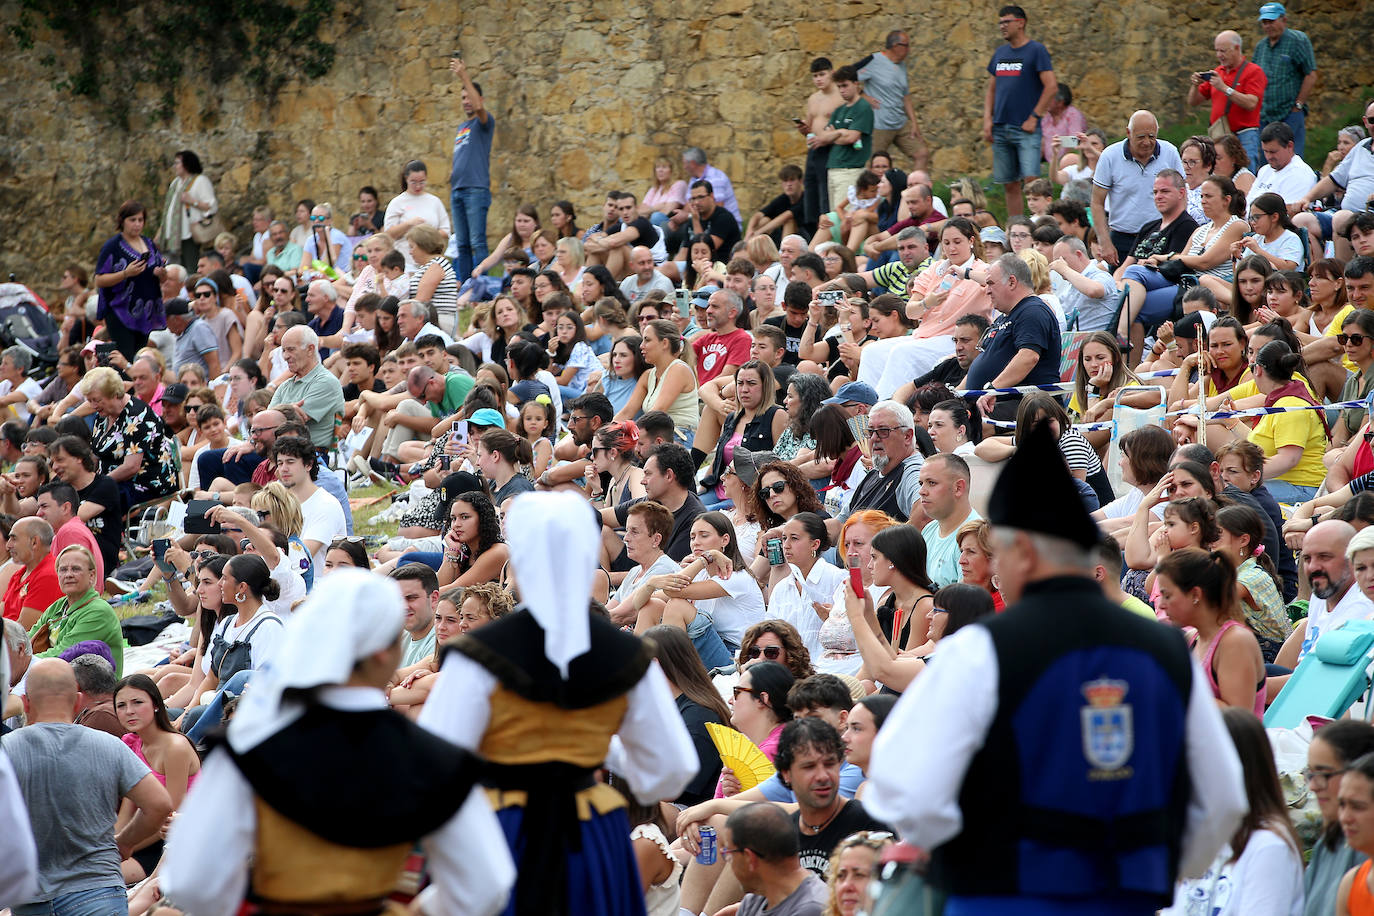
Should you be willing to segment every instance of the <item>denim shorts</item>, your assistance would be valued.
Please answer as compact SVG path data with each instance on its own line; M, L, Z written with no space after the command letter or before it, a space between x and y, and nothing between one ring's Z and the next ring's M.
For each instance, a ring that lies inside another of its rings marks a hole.
M994 183L1003 184L1039 177L1040 171L1042 132L1039 126L1029 134L1018 125L995 124L993 128L994 173L992 179Z
M1313 211L1313 215L1318 222L1323 240L1332 240L1334 233L1333 223L1334 221L1334 211L1322 210L1320 211Z

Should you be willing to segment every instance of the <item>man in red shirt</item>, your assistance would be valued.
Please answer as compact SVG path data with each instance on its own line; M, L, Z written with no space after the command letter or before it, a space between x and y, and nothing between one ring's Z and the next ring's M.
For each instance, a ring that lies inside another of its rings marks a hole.
M105 574L103 557L99 546L90 531L77 515L80 500L75 488L68 484L56 481L45 485L38 490L36 514L55 530L51 550L53 556L59 555L66 547L74 545L82 546L91 552L95 562L95 590L99 593L105 592Z
M738 367L749 360L752 337L749 332L738 327L738 321L743 312L743 300L734 292L723 288L711 294L705 313L707 332L697 336L692 342L696 358L697 381L700 387L720 376L733 377ZM715 410L705 410L693 442L692 454L699 462L714 449L724 417Z
M62 597L55 570L54 557L51 551L54 533L50 525L39 517L27 517L16 521L11 530L8 545L10 556L22 564L23 568L12 576L5 593L3 605L3 618L16 620L27 629L32 627L44 610Z
M1261 67L1246 60L1242 50L1242 39L1238 33L1228 30L1218 34L1213 42L1218 64L1213 71L1192 74L1188 97L1189 106L1199 106L1209 100L1211 104L1209 123L1215 123L1224 117L1231 132L1236 134L1256 171L1262 162L1259 133L1261 106L1268 77Z

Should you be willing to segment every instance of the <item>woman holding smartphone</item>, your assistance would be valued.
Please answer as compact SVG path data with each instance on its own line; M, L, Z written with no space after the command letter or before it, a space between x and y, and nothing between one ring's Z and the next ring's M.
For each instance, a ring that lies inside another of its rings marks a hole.
M140 347L147 344L149 332L166 327L160 284L165 274L165 260L152 239L143 234L147 219L147 209L138 200L128 200L120 207L116 219L117 233L103 244L97 260L95 283L98 293L97 319L104 321L112 341L128 361L133 362Z

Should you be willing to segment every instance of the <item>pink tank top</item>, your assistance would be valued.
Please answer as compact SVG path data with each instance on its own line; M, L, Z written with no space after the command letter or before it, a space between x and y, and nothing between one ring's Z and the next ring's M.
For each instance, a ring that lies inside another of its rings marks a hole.
M165 787L167 778L166 774L158 772L151 764L145 756L141 737L137 733L131 732L121 736L124 742L148 768L154 777ZM198 771L189 775L187 782L188 791L195 782L199 774Z
M1214 656L1220 640L1227 631L1234 627L1245 627L1236 620L1229 620L1224 623L1211 642L1205 655L1202 665L1215 698L1220 699L1219 687L1213 667ZM1253 707L1253 711L1257 717L1263 719L1265 708L1265 698L1266 694L1265 683L1261 682L1257 689Z

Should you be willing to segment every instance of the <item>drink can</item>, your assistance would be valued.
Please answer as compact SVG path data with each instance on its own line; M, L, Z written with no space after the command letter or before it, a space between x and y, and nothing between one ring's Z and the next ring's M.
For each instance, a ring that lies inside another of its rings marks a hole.
M766 546L768 563L772 566L779 566L783 564L784 560L781 540L777 538L767 539Z
M700 850L696 856L696 860L702 865L713 865L717 859L717 844L716 831L711 826L703 826L699 828L700 838Z

